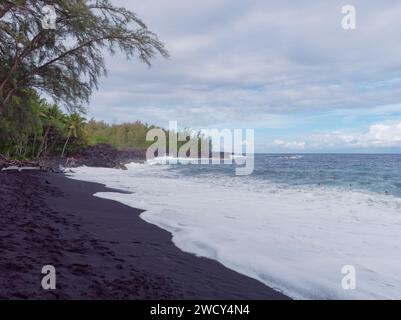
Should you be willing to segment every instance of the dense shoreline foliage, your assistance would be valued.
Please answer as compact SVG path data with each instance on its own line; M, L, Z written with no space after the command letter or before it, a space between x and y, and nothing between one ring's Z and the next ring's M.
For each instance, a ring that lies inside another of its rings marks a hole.
M0 117L0 153L9 157L19 159L31 159L57 155L60 156L69 153L74 152L87 145L87 134L85 128L85 119L78 113L74 112L69 114L65 113L55 104L50 104L40 97L33 91L23 93L20 97L14 97L11 104L8 106Z
M79 112L67 113L63 112L56 104L51 104L40 98L36 91L26 91L19 97L13 97L12 107L7 108L0 117L0 154L16 159L35 159L60 156L71 156L89 146L106 143L120 150L145 150L155 141L146 141L146 136L149 130L156 128L152 125L145 124L139 121L131 123L111 124L93 119L87 121ZM209 143L207 138L199 134L187 130L188 135L198 140L199 150L203 143ZM168 141L168 136L173 133L164 130ZM179 141L178 148L186 142Z

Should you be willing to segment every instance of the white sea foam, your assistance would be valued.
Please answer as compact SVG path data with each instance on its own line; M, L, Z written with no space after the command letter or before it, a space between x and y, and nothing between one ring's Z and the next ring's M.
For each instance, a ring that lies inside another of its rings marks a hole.
M189 164L192 163L198 163L200 159L198 158L179 157L163 156L159 156L161 157L156 157L147 161L146 163L149 165L163 165L171 163Z
M284 156L281 158L288 160L298 160L303 158L305 156L301 155L293 155L289 156Z
M217 260L230 268L254 278L294 298L305 299L321 298L326 299L346 299L401 298L401 199L390 196L351 191L328 189L322 187L284 188L264 182L250 181L250 177L238 178L227 178L224 182L210 176L198 179L182 176L162 166L154 166L131 164L128 171L84 167L76 169L71 178L103 183L110 187L130 190L133 194L100 193L95 196L119 201L127 205L148 210L140 215L145 220L173 233L173 242L182 250ZM356 290L344 290L341 285L342 275L341 270L344 265L353 265L356 269Z

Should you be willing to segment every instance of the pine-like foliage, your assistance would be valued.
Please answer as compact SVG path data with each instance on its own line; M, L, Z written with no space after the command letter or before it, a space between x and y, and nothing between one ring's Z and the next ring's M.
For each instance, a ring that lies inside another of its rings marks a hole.
M52 97L56 102L60 102L71 109L79 110L88 101L93 89L97 87L99 78L106 73L106 67L104 61L104 54L108 52L112 54L119 50L126 54L127 58L138 58L143 62L150 65L152 58L159 54L167 58L168 54L163 45L159 40L134 13L124 8L115 7L109 0L54 0L50 1L20 0L0 0L0 114L6 110L6 106L11 104L13 97L18 96L25 90L32 89ZM43 29L42 24L44 16L41 10L48 4L53 5L57 16L55 29Z

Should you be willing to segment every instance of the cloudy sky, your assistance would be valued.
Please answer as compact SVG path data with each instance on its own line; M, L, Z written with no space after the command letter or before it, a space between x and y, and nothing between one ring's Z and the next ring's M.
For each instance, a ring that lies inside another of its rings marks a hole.
M169 59L156 59L152 69L118 55L107 59L109 78L102 79L99 90L93 97L89 109L89 116L115 123L139 120L166 127L169 120L177 120L180 127L203 128L254 128L257 152L401 152L401 0L355 0L351 3L347 1L271 0L112 0L115 4L130 8L138 14L166 45L171 55ZM356 9L356 30L342 29L342 5L353 4Z

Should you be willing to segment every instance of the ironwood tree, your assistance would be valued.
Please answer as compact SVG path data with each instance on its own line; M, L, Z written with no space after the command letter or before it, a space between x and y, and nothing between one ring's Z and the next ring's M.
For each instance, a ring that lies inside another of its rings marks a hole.
M153 58L158 55L167 57L168 53L156 34L150 31L142 20L134 13L124 8L114 6L109 0L54 0L50 1L20 0L11 1L0 0L0 117L7 107L12 107L13 98L22 96L26 92L32 90L51 97L57 102L74 111L82 110L82 106L87 102L93 90L97 88L99 78L107 73L104 57L105 53L114 54L118 50L122 51L128 59L137 58L146 64L150 65ZM46 17L42 9L49 5L54 8L55 18L55 29L43 28L43 21Z

